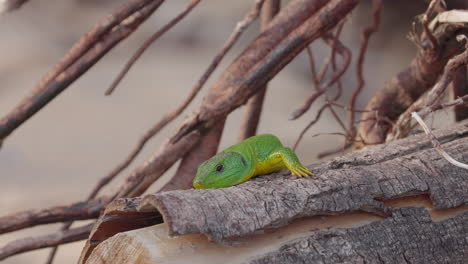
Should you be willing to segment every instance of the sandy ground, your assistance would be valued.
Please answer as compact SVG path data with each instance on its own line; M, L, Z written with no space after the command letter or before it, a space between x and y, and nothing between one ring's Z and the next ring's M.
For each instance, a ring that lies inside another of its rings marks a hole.
M112 51L93 68L50 104L18 129L8 138L0 152L0 207L2 216L22 210L65 204L84 199L96 181L123 159L143 132L168 111L174 109L191 88L239 19L246 11L251 1L224 1L206 0L190 16L151 48L128 75L113 96L105 97L103 93L124 63L143 40L172 17L185 5L186 1L167 1L139 31ZM83 1L36 0L29 3L17 12L0 17L0 115L5 115L29 92L34 85L69 48L72 44L98 20L123 1ZM312 90L306 57L303 53L271 82L259 133L272 133L280 137L286 145L292 145L303 127L313 118L320 104L315 104L305 116L297 121L288 121L287 117L307 96ZM383 26L391 30L386 34L380 33L372 40L366 63L367 90L360 99L359 106L363 107L373 90L408 63L414 53L414 45L405 39L407 28L401 29L392 18L384 13ZM314 162L317 153L340 145L343 139L333 136L309 137L315 133L341 131L329 114L324 114L320 122L304 139L296 153L306 163ZM368 23L368 7L363 7L351 17L342 39L356 53L359 37L359 28ZM205 89L185 113L150 142L133 167L146 159L191 110L198 106ZM222 148L235 143L242 114L241 108L230 116L222 140ZM55 231L60 225L49 225L0 236L0 245L17 238ZM84 243L79 242L61 247L55 263L74 263ZM43 263L48 250L39 250L8 259L3 263ZM211 83L233 58L255 35L258 29L256 24L242 39L213 76ZM354 71L343 78L346 95L356 87ZM322 43L314 46L320 65L328 54ZM407 11L406 20L414 14Z

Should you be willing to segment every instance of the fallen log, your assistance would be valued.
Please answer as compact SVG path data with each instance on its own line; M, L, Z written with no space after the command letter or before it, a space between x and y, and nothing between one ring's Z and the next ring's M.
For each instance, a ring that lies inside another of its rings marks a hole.
M401 263L401 257L412 263L456 263L468 256L468 225L466 221L468 217L468 171L451 165L436 152L425 135L421 134L409 138L351 153L335 159L310 166L316 176L309 178L297 178L284 172L258 177L241 185L219 189L172 191L148 195L144 197L116 201L98 222L90 238L94 244L83 251L81 263L100 263L105 262L120 263L112 257L128 255L128 247L140 251L132 253L133 262L126 259L130 263L164 263L190 251L195 259L199 257L209 262L223 252L225 258L240 244L249 252L241 262L262 263L293 263L308 260L336 263L361 261L372 263L391 260L395 263ZM462 124L451 128L438 130L434 132L445 150L456 159L462 162L468 162L468 125ZM127 214L143 217L163 218L165 224L147 223L147 229L119 228L106 224L108 219L118 219ZM334 226L308 227L307 232L300 228L295 228L297 221L318 222L324 216L347 219L348 227L339 230ZM285 240L265 239L272 230L284 230ZM166 249L179 243L190 243L177 253ZM443 220L438 222L430 217L426 209L436 210ZM143 235L158 229L159 236ZM349 214L361 216L349 220ZM142 241L141 235L153 237ZM206 246L212 254L213 259L205 251ZM95 234L105 234L100 238ZM154 255L154 251L162 253Z

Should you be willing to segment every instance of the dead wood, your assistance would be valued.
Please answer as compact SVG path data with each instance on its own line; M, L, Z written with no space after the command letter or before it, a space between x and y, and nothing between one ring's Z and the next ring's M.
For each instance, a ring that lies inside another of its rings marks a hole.
M0 248L0 260L3 260L11 256L25 252L43 248L52 247L85 239L87 238L91 229L94 224L89 224L84 226L83 226L66 230L62 230L55 233L50 234L36 237L29 237L16 240L11 242Z
M80 257L79 263L83 263L87 259L94 248L99 244L117 233L146 227L162 223L162 216L159 214L154 212L143 212L136 210L142 198L131 198L133 199L124 198L116 200L107 206L103 215L94 226L90 234Z
M96 24L92 30L82 36L56 66L47 73L37 84L30 94L24 98L18 105L0 120L0 143L17 128L67 88L72 83L81 76L88 70L116 45L135 31L164 1L160 0L155 1L149 0L132 0L127 3Z
M436 209L445 209L468 205L468 171L461 169L450 164L433 149L431 143L424 133L384 145L375 146L362 151L357 151L335 159L310 166L315 176L307 179L294 177L283 172L259 177L240 185L228 188L199 190L171 191L148 195L142 198L119 200L115 202L122 212L129 206L131 213L157 216L162 215L171 236L199 233L205 234L216 242L236 237L243 236L286 225L297 218L327 215L341 215L353 212L365 212L384 217L391 215L394 210L385 204L393 199L427 194ZM464 124L448 129L438 130L434 133L443 145L444 149L458 160L468 162L468 126ZM111 236L118 232L102 225L94 228ZM119 213L106 213L101 219L106 219L107 215L118 217Z
M315 232L311 235L292 241L281 247L277 250L247 262L252 264L295 263L464 263L468 256L468 247L466 223L468 219L468 213L440 222L433 222L426 209L420 208L403 208L394 212L391 218L357 228L339 229L327 231Z
M142 219L156 218L160 220L161 213L170 236L204 233L215 241L224 241L290 225L294 219L313 216L334 215L339 216L357 212L366 212L383 217L387 220L356 228L319 232L289 242L284 246L265 255L257 255L253 263L297 263L296 260L322 258L327 259L328 263L338 263L362 259L371 262L379 257L389 259L396 255L405 256L419 263L435 263L442 258L456 261L468 251L468 243L452 244L462 236L467 236L463 224L468 214L435 224L423 209L396 209L391 205L393 200L422 195L429 197L434 208L438 210L468 206L467 171L451 165L436 152L424 133L404 139L354 152L338 158L311 166L316 176L308 179L299 179L283 172L260 177L237 186L219 189L172 191L148 195L143 198L123 199L112 203L96 227L90 239L94 244L83 251L81 264L85 261L94 247L107 238L123 230L130 230L135 222L139 225L141 220L125 225L128 215L138 216ZM446 151L459 160L468 161L468 125L464 124L448 129L438 130L434 132ZM460 252L448 256L438 251L448 246ZM343 249L342 242L349 246L349 255L341 255L334 250ZM107 219L120 222L121 227L106 224ZM390 247L395 243L402 243L397 247ZM404 255L400 253L404 248L408 250ZM425 251L432 248L438 248L430 252ZM301 245L303 250L294 250ZM99 238L98 233L107 234ZM317 250L317 246L328 250ZM435 261L425 261L433 257ZM289 256L294 257L287 262Z
M278 174L262 177L235 187L207 190L165 192L147 196L142 202L142 208L154 206L163 214L164 220L169 226L170 235L180 235L194 233L203 233L215 240L244 235L267 228L286 224L292 219L305 216L341 214L347 212L364 211L382 215L390 213L381 201L394 198L419 194L429 194L436 209L457 207L468 203L468 171L461 169L450 164L437 153L423 134L388 145L376 147L369 150L349 154L337 159L310 167L316 176L309 179L299 179L289 175L285 176ZM464 162L468 161L468 139L463 137L468 134L468 128L464 125L448 130L441 130L435 134L441 142L449 142L443 145L444 149L456 159Z
M349 12L358 4L359 0L347 1L338 0L330 1L324 7L326 1L297 0L289 3L271 22L267 30L258 36L224 72L205 97L200 108L187 118L182 125L156 153L145 163L127 176L116 197L139 196L172 165L189 151L193 146L197 144L204 134L232 111L244 103L261 87L277 73L314 39L318 38L331 29L340 21L334 18L344 19Z
M186 134L194 130L201 130L209 128L220 118L224 117L233 110L244 103L268 81L272 78L312 41L332 29L339 22L336 18L343 18L356 6L359 1L313 1L299 0L290 3L276 16L265 31L256 38L226 70L214 85L211 93L205 97L202 105L191 118L187 119L177 133L172 137L171 142L176 142Z
M364 112L361 117L362 121L359 127L359 139L363 141L364 145L371 144L377 144L385 142L386 136L392 128L392 121L398 120L399 115L403 112L425 92L433 86L442 72L449 59L463 50L464 43L456 40L456 35L468 32L463 25L447 24L442 24L432 33L438 44L435 48L430 45L430 41L424 37L419 50L416 56L407 68L399 73L386 83L384 87L376 91L366 107L367 112Z
M25 228L26 227L32 227L37 225L61 222L73 220L78 220L93 219L99 216L100 212L107 201L99 199L100 200L93 200L85 202L81 202L65 206L58 206L40 210L33 210L25 211L2 217L0 217L0 234L6 233Z
M209 130L232 111L244 103L272 78L312 41L322 36L343 20L359 1L355 0L344 1L340 0L324 1L298 0L290 2L269 25L267 29L255 39L221 76L210 91L197 111L186 119L181 128L169 138L149 160L127 175L118 189L105 196L110 200L111 198L132 197L140 195L170 167L193 148ZM162 3L162 1L132 0L129 5L124 7L132 9L136 13L130 22L120 17L111 16L105 25L98 25L94 31L84 37L44 79L33 92L30 97L26 98L8 115L0 121L0 135L3 139L33 114L38 111L101 58L107 51L128 35ZM52 247L59 244L46 244ZM79 234L87 234L88 230ZM107 33L111 34L103 37Z
M227 264L242 263L380 263L450 263L462 263L467 255L466 229L464 224L468 218L466 211L449 212L446 210L442 213L451 217L440 219L434 211L421 208L407 207L395 210L393 216L382 221L362 214L304 219L295 221L287 226L238 239L229 245L216 243L207 240L204 236L196 234L171 238L167 236L167 226L162 224L118 234L98 246L86 263L91 264L113 263L117 264L146 263L223 263Z
M186 153L182 159L178 169L175 175L171 179L163 188L163 190L180 189L186 189L192 187L191 181L196 173L199 164L216 154L223 132L227 115L218 120L212 127L206 130L197 144L190 152ZM220 53L216 57L218 61L229 51L232 46L238 39L246 28L254 21L258 18L265 0L256 0L250 10L240 22L236 26L234 31ZM208 94L216 93L219 85L214 85L209 89Z
M145 192L159 177L177 161L190 151L210 129L229 113L241 105L297 55L304 47L330 30L346 17L357 4L359 0L347 1L336 0L330 1L295 0L289 3L275 18L264 32L258 36L228 68L214 85L197 111L188 117L179 129L144 163L128 174L116 190L111 190L109 194L101 196L107 201L117 198L138 196ZM86 45L78 45L79 49L70 52L45 79L41 87L53 81L57 74L65 69L74 69L75 66L67 67L75 62L87 49L93 43L96 36L92 34L93 38L84 37L83 41ZM112 16L110 22L119 23L120 19ZM100 35L102 29L99 25L96 30ZM9 133L13 127L9 126L5 131ZM89 55L94 60L99 58ZM65 83L58 85L63 88ZM133 0L132 3L140 2Z
M465 51L455 56L449 60L445 66L442 74L440 78L437 82L427 93L422 96L405 110L398 118L398 119L393 126L392 130L387 136L387 142L395 139L403 137L408 133L411 128L410 124L412 112L417 112L426 107L426 108L431 106L440 102L443 94L456 75L458 69L464 67L468 62L468 48Z
M196 175L199 164L213 156L217 153L218 148L221 138L225 123L222 119L219 124L212 128L209 133L204 136L196 146L192 148L192 150L183 157L175 174L168 183L164 185L161 189L161 191L178 190L189 189L193 187L193 181L194 175Z
M260 88L260 91L250 98L246 105L246 107L243 121L242 122L240 132L238 139L241 141L245 139L253 136L257 134L257 129L260 121L260 117L262 112L264 100L266 93L267 85L263 86L265 87ZM266 0L262 7L260 21L260 25L262 32L266 29L268 25L277 13L280 11L281 1L277 0Z

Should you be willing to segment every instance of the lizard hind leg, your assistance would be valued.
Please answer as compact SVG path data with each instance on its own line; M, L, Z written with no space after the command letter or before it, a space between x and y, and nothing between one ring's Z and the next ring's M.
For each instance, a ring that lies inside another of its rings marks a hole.
M300 177L304 177L309 176L314 174L308 169L308 168L301 164L298 158L294 152L289 148L285 147L282 147L277 151L272 154L273 155L277 157L279 156L282 160L283 164L292 172L292 174L296 175Z

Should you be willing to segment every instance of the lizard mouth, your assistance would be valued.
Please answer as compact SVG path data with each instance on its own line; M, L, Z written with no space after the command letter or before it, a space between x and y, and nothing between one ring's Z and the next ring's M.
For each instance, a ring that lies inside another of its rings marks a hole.
M232 174L227 177L225 177L222 179L216 179L212 181L205 181L197 179L194 180L193 185L195 189L201 189L216 188L220 188L227 187L239 184L239 183L230 184L218 185L216 184L219 183L219 182L228 180L236 176L236 174Z

